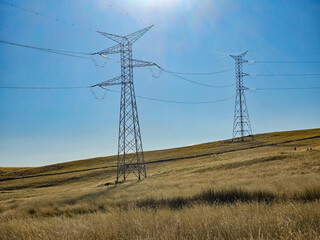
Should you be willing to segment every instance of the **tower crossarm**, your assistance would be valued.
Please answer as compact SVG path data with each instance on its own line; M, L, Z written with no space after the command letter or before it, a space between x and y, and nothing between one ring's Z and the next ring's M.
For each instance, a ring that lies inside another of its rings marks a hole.
M238 55L228 55L231 57L235 59L237 58L242 60L246 62L249 62L246 60L241 59L247 54L248 50L247 50Z
M103 32L99 31L97 31L97 32L110 39L120 44L123 43L123 42L125 38L125 37L113 34Z
M127 35L125 36L121 36L113 34L102 32L101 31L97 31L97 32L110 39L120 44L124 44L127 43L132 44L135 42L151 28L154 26L152 25L150 26L135 32Z
M154 64L156 63L140 60L132 59L132 66L135 67L143 67L156 65L157 66L157 64Z
M102 87L102 88L106 86L120 85L122 83L121 76L119 76L114 78L113 78L103 82L90 86L93 87Z
M102 55L115 54L120 53L121 46L119 45L121 44L116 44L118 45L115 45L111 47L105 49L98 52L92 53L92 55L96 55L96 54L100 55L104 56Z
M151 26L145 28L130 34L126 35L125 38L127 40L131 43L129 44L133 44L135 42L150 29L155 25L151 25Z

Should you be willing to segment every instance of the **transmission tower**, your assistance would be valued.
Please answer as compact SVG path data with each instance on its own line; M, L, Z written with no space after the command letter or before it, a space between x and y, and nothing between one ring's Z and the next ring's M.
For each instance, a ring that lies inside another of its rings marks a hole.
M244 142L244 137L247 136L252 136L252 131L249 116L248 110L246 102L245 93L244 91L247 89L243 84L243 77L250 75L246 73L243 73L243 63L245 63L249 61L243 59L243 58L246 54L249 51L246 51L242 53L238 55L230 55L235 61L236 88L235 108L234 113L233 132L232 136L233 140L238 137L240 137L242 142L243 140Z
M113 46L92 54L98 54L104 57L106 55L120 53L121 61L121 76L109 80L95 85L104 88L105 86L116 85L121 85L120 113L119 124L118 151L116 184L120 181L125 181L127 177L130 173L134 173L139 179L147 177L143 151L138 114L135 94L133 80L133 67L142 67L156 65L153 63L132 58L132 44L135 42L153 26L153 25L125 36L120 36L102 32L99 33L118 43Z

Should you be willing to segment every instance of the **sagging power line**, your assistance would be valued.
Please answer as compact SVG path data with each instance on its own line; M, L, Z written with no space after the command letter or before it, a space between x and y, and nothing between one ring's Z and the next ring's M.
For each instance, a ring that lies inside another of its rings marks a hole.
M54 90L71 89L88 89L92 87L90 86L77 86L71 87L73 86L63 87L30 87L14 86L0 86L0 89L16 89L33 90Z
M299 74L248 74L248 76L257 76L255 77L265 76L269 77L270 76L290 76L288 77L297 76L319 76L320 74L318 73L303 73Z
M283 64L281 63L298 64L305 64L303 63L307 64L320 63L320 61L250 61L248 62L257 63L276 63Z
M175 74L186 75L213 75L221 73L228 72L233 70L233 68L228 68L230 69L220 70L222 71L210 72L177 72L166 70L166 72Z
M22 7L11 3L6 1L0 0L0 3L4 4L10 7L15 8L20 10L34 15L37 16L51 20L55 22L58 22L69 25L69 26L76 27L74 26L83 27L85 28L89 31L97 31L92 28L87 26L83 26L78 24L72 23L68 23L64 21L59 18L56 18L43 13L38 11L32 10L31 9Z
M180 101L174 100L162 99L150 97L143 96L139 95L135 95L136 97L137 98L159 102L171 103L178 104L188 104L192 105L203 104L208 104L221 102L229 100L235 97L233 96L229 97L215 100L201 101ZM121 92L114 90L108 89L103 86L99 86L102 88L107 91L113 92L116 93L121 93Z
M102 86L95 84L97 85L89 86L76 86L56 87L36 87L16 86L0 86L0 89L10 89L15 90L13 89L20 90L59 90L80 89L90 89L90 92L91 90L95 99L101 100L105 98L106 92L122 93L120 91L112 90L113 89L108 89L101 85ZM221 102L228 100L233 98L234 96L229 97L220 99L203 101L185 101L173 100L150 97L140 95L136 95L136 99L137 98L159 102L171 103L180 104L207 104ZM99 86L105 90L106 90L103 95L103 97L97 97L93 91L92 89Z
M60 50L54 49L37 47L23 44L20 44L12 42L1 40L0 39L0 43L16 46L21 47L47 52L61 55L78 58L84 59L97 61L105 63L108 62L119 62L112 59L106 58L106 60L103 59L88 57L93 54L89 53L87 53L71 51ZM79 56L82 55L87 55L87 57L85 56ZM79 55L74 55L77 54Z
M166 69L161 68L162 71L170 74L182 80L193 83L194 84L206 87L213 88L223 88L230 87L234 86L234 84L224 85L214 85L202 83L192 80L189 79L181 76L177 74L170 71L164 70Z
M255 90L259 91L270 90L309 90L320 89L320 87L299 87L295 88L289 87L285 88L287 87L281 87L277 88L248 88L248 90Z

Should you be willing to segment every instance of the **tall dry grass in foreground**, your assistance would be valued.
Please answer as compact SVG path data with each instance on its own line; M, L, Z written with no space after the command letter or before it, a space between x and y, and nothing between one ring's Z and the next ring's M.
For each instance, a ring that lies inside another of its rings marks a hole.
M202 191L192 196L155 199L151 198L132 201L124 201L113 204L106 202L99 202L83 200L78 203L74 202L60 206L50 206L26 209L19 208L6 211L0 215L0 239L320 239L320 188L314 188L307 188L302 191L283 194L278 194L273 192L254 190L244 190L239 188L221 189L210 189Z
M255 141L233 143L225 141L204 144L183 148L149 152L145 154L148 165L148 178L138 183L132 176L126 183L114 186L115 167L115 157L98 158L34 168L10 169L12 168L0 168L0 239L223 239L320 239L320 129L300 131L257 135Z
M309 203L278 203L270 205L262 203L239 203L231 205L199 205L194 207L173 211L167 208L157 210L132 208L125 211L115 208L103 213L88 214L71 217L30 218L26 220L20 219L12 219L5 223L0 223L0 239L95 239L164 239L168 240L177 239L319 239L320 229L320 201Z

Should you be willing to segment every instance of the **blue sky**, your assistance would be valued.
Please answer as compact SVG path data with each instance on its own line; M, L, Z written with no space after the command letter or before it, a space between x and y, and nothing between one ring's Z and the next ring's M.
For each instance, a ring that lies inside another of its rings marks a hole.
M320 1L280 0L251 1L193 0L95 0L63 1L35 0L31 1L5 0L18 6L38 12L60 20L56 21L0 3L0 39L8 41L40 47L83 52L96 52L115 44L94 30L125 35L155 23L153 28L133 45L133 58L155 62L165 69L184 72L211 72L234 68L234 59L216 52L238 53L248 49L247 60L293 61L320 61ZM0 89L0 166L38 166L61 162L117 154L117 144L120 94L108 92L104 100L99 101L93 98L88 89L58 90L18 90ZM173 104L137 99L144 151L182 146L231 138L233 121L234 99L212 104L194 105ZM113 62L107 63L104 68L96 67L91 61L18 47L0 44L0 86L86 86L101 82L120 75L120 64ZM320 126L320 89L310 90L270 91L248 91L246 95L253 133L315 128ZM148 68L134 69L135 94L149 97L180 101L209 101L235 96L235 87L221 88L208 88L183 81L163 72L160 78L153 78ZM319 76L303 76L279 77L246 77L245 86L252 88L293 87L309 87L320 86ZM270 64L257 63L244 65L244 71L251 74L320 73L319 64ZM187 76L192 80L214 85L226 85L235 83L234 70L220 74L205 76ZM111 55L112 59L119 60L119 55ZM96 94L103 95L102 90L96 89ZM113 86L112 90L120 90L119 86Z

